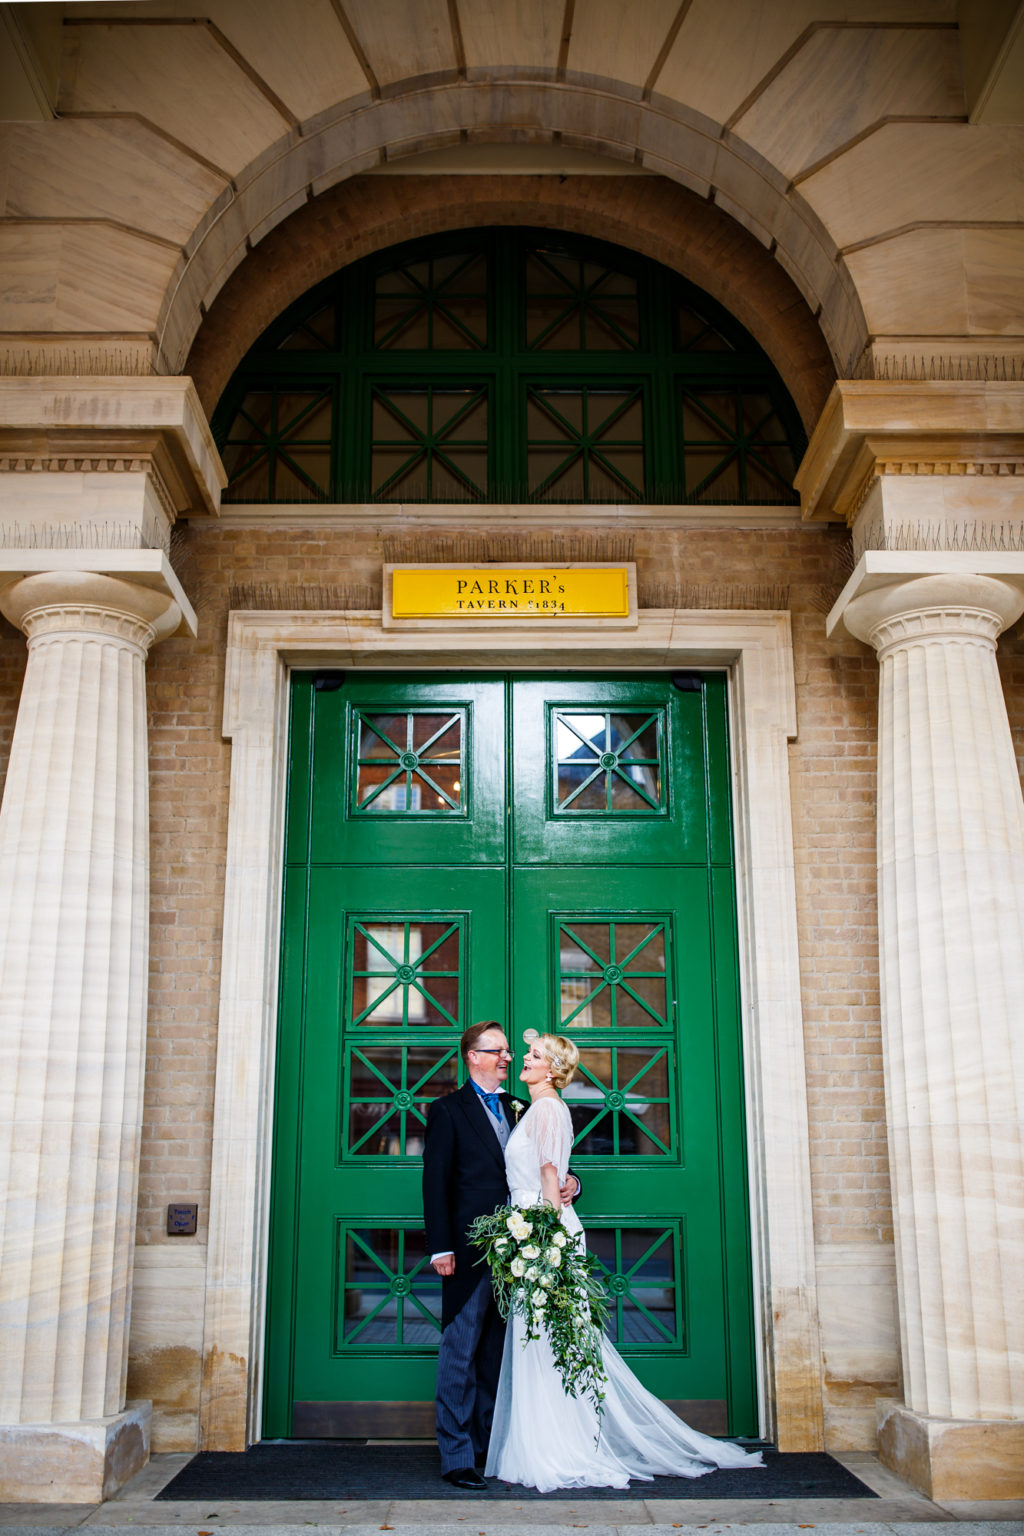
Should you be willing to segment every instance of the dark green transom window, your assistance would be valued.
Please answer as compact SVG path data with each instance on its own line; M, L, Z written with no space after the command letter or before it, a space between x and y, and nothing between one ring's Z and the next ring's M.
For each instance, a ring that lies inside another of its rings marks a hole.
M318 286L271 325L238 368L214 416L214 432L228 472L227 503L298 502L792 503L792 478L805 442L797 413L775 370L749 334L705 294L668 269L619 247L539 230L490 229L419 240L358 261Z

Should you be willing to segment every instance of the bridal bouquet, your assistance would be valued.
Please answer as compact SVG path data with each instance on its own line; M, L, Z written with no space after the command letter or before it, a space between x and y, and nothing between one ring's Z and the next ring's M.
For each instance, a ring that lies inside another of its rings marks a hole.
M608 1308L596 1261L566 1232L553 1205L543 1204L524 1208L504 1207L476 1219L469 1230L470 1241L483 1250L483 1259L490 1268L497 1305L503 1317L514 1311L524 1318L527 1340L537 1339L544 1327L565 1392L574 1398L589 1395L600 1415L605 1377L602 1358L602 1341Z

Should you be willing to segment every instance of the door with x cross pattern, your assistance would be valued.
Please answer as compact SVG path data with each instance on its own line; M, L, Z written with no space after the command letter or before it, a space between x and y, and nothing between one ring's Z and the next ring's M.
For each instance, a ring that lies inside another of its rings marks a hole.
M428 1104L463 1081L457 1039L475 1019L499 1019L518 1053L525 1028L568 1034L581 1050L581 1070L565 1095L575 1123L574 1168L585 1185L579 1210L611 1297L611 1336L643 1381L695 1425L713 1433L756 1433L751 1282L724 676L537 677L298 673L293 680L263 1433L274 1436L429 1434L440 1319L440 1284L425 1252L420 1199L421 1156Z

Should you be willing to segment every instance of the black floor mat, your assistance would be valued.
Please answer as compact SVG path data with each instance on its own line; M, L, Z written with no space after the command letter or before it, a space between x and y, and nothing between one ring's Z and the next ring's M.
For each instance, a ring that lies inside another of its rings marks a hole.
M197 1454L156 1497L166 1500L300 1501L305 1500L406 1500L447 1499L456 1502L474 1498L523 1500L545 1498L564 1500L642 1498L697 1499L873 1499L876 1495L828 1454L765 1452L763 1469L717 1470L699 1478L659 1477L650 1482L634 1481L628 1492L614 1489L560 1490L548 1495L489 1479L487 1491L477 1494L454 1489L440 1479L440 1460L434 1445L386 1446L321 1441L261 1443L242 1453L206 1452Z

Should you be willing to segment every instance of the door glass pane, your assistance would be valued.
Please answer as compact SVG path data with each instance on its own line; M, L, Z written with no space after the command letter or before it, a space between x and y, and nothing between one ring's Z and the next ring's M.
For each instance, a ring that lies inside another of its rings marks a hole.
M638 713L552 711L551 722L554 814L609 813L651 814L665 811L664 728L663 710Z
M668 919L603 921L585 919L561 919L557 926L559 965L559 1027L563 1030L596 1030L610 1028L666 1028L670 1023Z
M682 1297L682 1228L680 1223L653 1223L624 1226L587 1224L588 1250L597 1258L611 1304L609 1334L616 1346L629 1354L631 1345L644 1353L661 1349L678 1349L686 1346Z
M407 1225L355 1226L338 1222L337 1232L335 1353L371 1346L422 1350L436 1348L440 1334L441 1280L430 1267L423 1232Z
M573 1157L592 1157L604 1160L629 1157L664 1158L674 1154L674 1081L669 1046L620 1047L612 1045L582 1046L579 1073L563 1094L572 1114L575 1137Z
M593 260L581 259L555 247L543 247L527 254L524 266L526 295L525 327L527 347L535 351L580 350L625 351L639 346L640 334L636 279Z
M482 254L470 252L416 261L378 276L375 283L374 344L381 350L473 351L488 346L487 283L487 260Z
M394 1029L428 1027L461 1029L460 1003L464 919L372 918L351 920L349 949L348 1023L356 1027Z
M700 314L689 306L680 306L678 310L678 344L682 350L696 352L728 352L734 350L732 344Z
M279 343L279 350L331 350L335 347L336 324L336 305L332 302L301 323Z
M463 744L465 737L465 710L413 711L401 714L367 711L353 711L355 771L352 809L356 814L399 815L422 813L443 816L464 815L467 803Z
M414 1158L422 1156L427 1111L433 1099L454 1091L458 1084L458 1051L455 1043L445 1047L421 1047L398 1044L358 1045L348 1045L342 1158Z
M305 503L326 500L330 487L331 444L334 430L333 396L329 388L306 391L270 388L246 393L223 441L222 455L229 480L223 501L293 501Z
M526 415L529 492L540 501L579 499L599 501L637 500L643 496L645 484L643 402L641 389L604 389L585 385L550 389L528 388L526 400Z
M486 499L488 480L488 396L486 388L397 388L381 385L372 389L371 483L374 496L382 500L415 499L464 501Z

